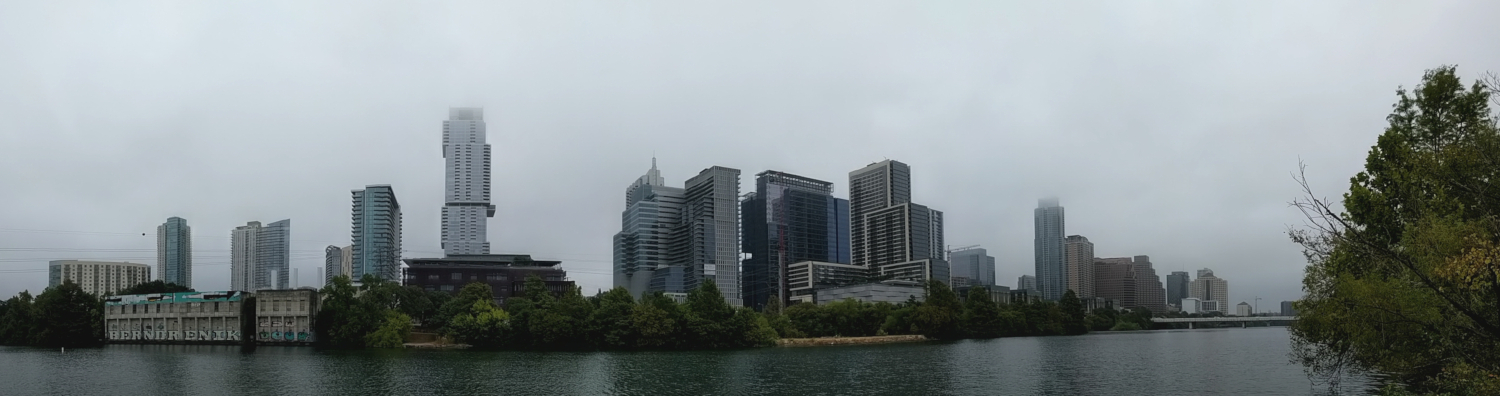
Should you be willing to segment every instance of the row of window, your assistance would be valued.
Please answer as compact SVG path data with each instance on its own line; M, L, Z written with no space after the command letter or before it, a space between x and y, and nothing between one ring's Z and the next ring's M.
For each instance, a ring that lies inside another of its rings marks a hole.
M145 305L141 304L115 305L107 306L107 313L118 314L130 314L161 313L164 311L168 313L173 313L180 312L185 313L222 312L231 312L238 307L232 304L227 304L221 305L221 302L196 302L194 303L174 303L152 304Z

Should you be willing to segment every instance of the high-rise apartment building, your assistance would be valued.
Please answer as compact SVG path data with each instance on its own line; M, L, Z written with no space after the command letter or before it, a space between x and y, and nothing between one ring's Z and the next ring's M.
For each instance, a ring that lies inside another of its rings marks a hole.
M1227 307L1228 297L1228 285L1227 280L1216 277L1211 269L1206 268L1197 271L1197 279L1192 281L1189 293L1191 298L1197 298L1205 302L1213 301L1217 304L1211 310L1207 303L1203 311L1215 311L1224 313Z
M1056 198L1039 199L1039 206L1034 210L1035 250L1035 272L1040 290L1044 299L1051 301L1060 300L1067 285L1067 275L1065 261L1065 224L1064 209Z
M487 237L487 219L494 216L496 208L491 202L491 147L486 141L486 128L482 108L450 108L449 119L443 123L443 154L446 161L445 204L442 210L442 228L441 245L446 255L488 254L490 247Z
M191 234L190 229L185 220L179 217L171 217L158 227L157 238L157 278L168 283L172 283L186 287L192 288L192 265Z
M231 290L242 291L256 291L288 284L290 254L290 220L286 219L263 226L259 221L248 222L245 226L236 227L232 232L231 261Z
M833 197L833 183L777 171L766 171L756 175L756 191L747 195L741 202L743 252L748 254L742 264L742 286L745 305L760 311L771 298L778 298L784 306L791 297L788 281L788 269L791 264L807 261L841 264L849 264L849 201Z
M1037 281L1035 276L1031 275L1025 275L1018 277L1017 286L1017 290L1037 290Z
M1068 290L1073 290L1079 299L1091 299L1095 297L1094 246L1085 236L1073 235L1065 238L1065 260L1066 286Z
M1167 301L1170 305L1182 308L1181 299L1189 297L1188 292L1190 288L1190 278L1188 273L1183 271L1173 271L1166 278L1166 285Z
M850 172L850 207L851 263L869 268L876 274L906 280L924 282L931 279L949 283L949 266L944 249L943 212L911 202L911 183L909 166L898 161L886 160Z
M357 282L366 274L373 274L385 280L400 281L402 215L399 203L390 185L368 185L365 189L352 191L352 218L351 278Z
M78 284L84 292L99 296L120 291L150 281L150 265L125 262L115 262L80 260L55 260L49 262L49 287L57 286L69 281Z
M1116 301L1119 308L1134 308L1139 307L1148 309L1155 313L1163 313L1167 311L1165 304L1165 293L1160 279L1156 274L1148 256L1141 255L1132 257L1100 258L1095 260L1095 285L1097 297Z
M638 296L651 292L684 293L707 281L713 281L730 304L742 305L739 266L740 239L739 198L739 170L717 166L706 169L687 181L684 188L666 187L654 160L652 169L626 189L626 210L622 214L622 231L614 236L614 281L616 286L623 286Z
M352 281L352 245L341 247L331 245L325 248L324 283L326 284L336 277L341 276L350 277Z
M973 286L995 286L995 258L987 254L987 250L983 248L971 248L953 251L949 253L950 273L954 287Z

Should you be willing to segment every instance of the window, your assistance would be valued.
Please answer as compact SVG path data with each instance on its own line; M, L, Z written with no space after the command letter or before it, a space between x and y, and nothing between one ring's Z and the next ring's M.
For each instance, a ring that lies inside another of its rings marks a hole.
M454 280L462 280L462 274L457 272L455 272L451 274L451 279Z
M440 288L441 291L450 292L454 290L454 286L452 285L442 285Z
M440 278L440 276L436 274L429 274L427 277L428 280L439 280Z
M219 312L220 310L220 303L218 302L214 302L213 311L215 312Z

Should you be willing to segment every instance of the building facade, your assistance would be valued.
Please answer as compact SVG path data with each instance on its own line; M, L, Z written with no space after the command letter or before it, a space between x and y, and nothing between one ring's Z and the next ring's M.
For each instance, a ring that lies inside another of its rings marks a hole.
M491 202L491 146L486 142L487 133L482 108L450 108L449 119L443 122L443 155L446 161L445 174L445 204L442 210L441 245L446 255L488 254L490 250L490 244L487 239L487 219L494 216L496 208ZM395 277L394 268L388 275Z
M1183 298L1180 302L1180 306L1181 312L1189 314L1195 314L1202 313L1202 300L1195 298Z
M170 217L157 229L157 278L165 282L192 288L192 258L191 231L185 220L179 217Z
M1017 290L1037 290L1037 281L1035 276L1031 275L1025 275L1018 277L1017 286Z
M104 326L107 340L112 343L182 343L231 344L241 342L244 324L241 320L243 299L247 293L236 291L215 291L211 292L190 292L113 296L105 298Z
M111 294L151 280L151 269L149 265L136 263L80 260L55 260L49 262L49 287L58 286L69 280L78 285L86 292L98 296Z
M1297 311L1292 301L1282 301L1280 304L1280 314L1283 316L1297 316Z
M787 272L790 264L808 261L849 264L849 201L833 197L833 183L777 171L765 171L756 175L756 191L741 199L742 251L748 255L742 262L742 284L744 305L761 311L771 298L780 299L784 307L791 296L788 289Z
M949 253L950 272L952 284L954 288L966 286L995 286L995 258L987 254L987 250L983 248L971 248L969 249L956 250Z
M1085 236L1073 235L1065 238L1065 270L1068 290L1073 290L1078 298L1085 300L1095 298L1094 251L1094 246Z
M788 304L792 302L816 302L819 291L824 289L867 282L871 275L868 268L851 264L808 261L789 264L787 272Z
M659 280L664 289L670 274L669 267L686 262L686 234L682 226L682 214L684 195L684 189L666 186L653 157L651 169L626 189L625 197L626 207L621 216L622 230L614 236L614 286L627 288L635 298L639 299L652 290L653 279ZM657 289L664 292L686 292L682 286L671 290ZM655 278L659 269L665 271L660 279ZM682 285L681 279L673 284ZM684 272L678 270L679 279Z
M1060 300L1067 285L1067 276L1065 259L1065 218L1064 209L1056 198L1039 199L1039 205L1034 211L1034 228L1035 272L1039 290L1045 300L1052 301Z
M946 283L950 281L950 268L944 249L943 212L911 202L911 182L909 166L898 161L884 160L850 172L850 210L851 264L863 266L883 275L896 275L898 279L917 282L936 280ZM914 272L918 269L926 272Z
M1156 274L1148 256L1142 255L1133 257L1101 258L1095 260L1095 283L1097 296L1109 300L1116 300L1120 308L1145 308L1159 314L1167 312L1164 289L1161 280Z
M442 258L409 258L404 260L407 265L404 277L405 285L418 287L430 291L438 291L456 295L468 283L485 283L491 287L496 303L503 306L509 297L524 296L524 285L527 278L533 274L543 281L549 291L559 295L573 290L576 285L568 279L565 271L561 269L559 261L534 260L528 255L494 254L477 255L452 255Z
M705 282L714 282L729 303L737 306L742 305L740 282L740 256L739 170L718 166L708 168L686 181L684 189L666 187L653 159L652 169L629 187L626 192L626 209L622 214L622 232L615 234L614 281L616 286L623 286L638 296L652 292L685 293Z
M1250 316L1254 313L1252 307L1248 302L1242 302L1236 305L1236 312L1237 316Z
M352 245L341 247L329 245L325 249L324 284L328 283L338 276L343 276L352 278Z
M319 308L320 300L318 291L310 288L303 289L263 290L255 293L255 329L254 340L260 343L277 345L296 344L312 344L316 339L316 319Z
M1190 278L1188 273L1183 271L1173 271L1166 278L1166 283L1167 303L1173 306L1182 307L1181 300L1189 297L1188 293L1190 288Z
M245 226L236 227L232 232L231 253L231 289L235 291L252 291L264 289L275 289L287 284L289 279L290 245L290 220L286 219L263 226L259 221L248 222Z
M1203 311L1212 311L1226 313L1226 306L1228 299L1228 284L1227 280L1216 277L1211 269L1204 268L1197 271L1197 279L1192 281L1189 293L1191 298L1197 298L1205 302ZM1206 303L1211 301L1216 302L1212 308Z
M372 274L389 281L398 281L400 277L402 215L400 205L390 185L368 185L365 189L352 191L352 221L351 278L357 282L366 274Z
M912 298L922 302L925 298L925 289L916 282L892 280L878 283L864 283L831 287L819 290L816 296L816 303L820 305L850 299L869 303L884 302L895 304L905 302Z

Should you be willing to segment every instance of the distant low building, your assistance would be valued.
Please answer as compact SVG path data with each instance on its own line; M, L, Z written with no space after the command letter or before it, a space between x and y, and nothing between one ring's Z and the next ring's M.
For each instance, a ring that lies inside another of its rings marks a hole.
M1035 276L1031 275L1023 275L1018 278L1016 290L1037 290L1037 281Z
M1030 289L1018 289L1009 291L1011 292L1010 303L1038 302L1042 301L1043 296L1040 290Z
M187 343L230 344L240 342L242 338L241 305L246 294L238 291L212 291L113 296L105 298L104 320L107 340L113 343Z
M977 288L986 290L992 301L1001 304L1009 304L1012 289L1006 286L990 285L975 285L971 286L955 286L954 289L961 301L967 301L971 289Z
M456 295L466 284L478 282L490 285L497 304L503 305L508 297L524 296L524 285L528 276L535 275L545 283L548 290L555 294L570 292L575 286L574 282L567 279L567 273L560 267L561 261L533 260L530 255L508 254L476 254L472 255L454 255L443 258L417 258L403 259L407 266L404 277L406 285L415 286L431 291L440 291Z
M788 266L786 282L791 301L812 302L817 301L816 295L819 290L859 283L869 277L870 273L868 268L856 265L814 261L804 261L794 263Z
M85 292L96 295L112 294L139 284L149 282L151 277L151 269L149 265L136 263L80 260L55 260L49 262L49 287L57 286L68 280L79 285Z
M816 303L820 305L847 299L852 299L864 302L886 302L894 304L905 302L914 296L917 301L925 300L925 291L920 283L905 281L892 280L878 283L868 283L833 287L819 290L816 296Z
M1201 300L1199 304L1200 308L1199 309L1200 313L1216 312L1225 313L1226 309L1223 302L1216 300Z
M1196 298L1183 298L1181 301L1181 312L1189 314L1195 314L1202 313L1202 303L1200 299Z
M1282 301L1281 304L1281 316L1297 316L1297 311L1294 306L1292 301Z
M1237 316L1251 316L1253 312L1251 305L1246 302L1242 302L1236 305L1236 312Z
M256 321L255 340L262 343L275 344L297 343L308 344L315 341L315 322L320 303L319 293L312 289L294 289L292 290L263 290L255 293L256 303Z

